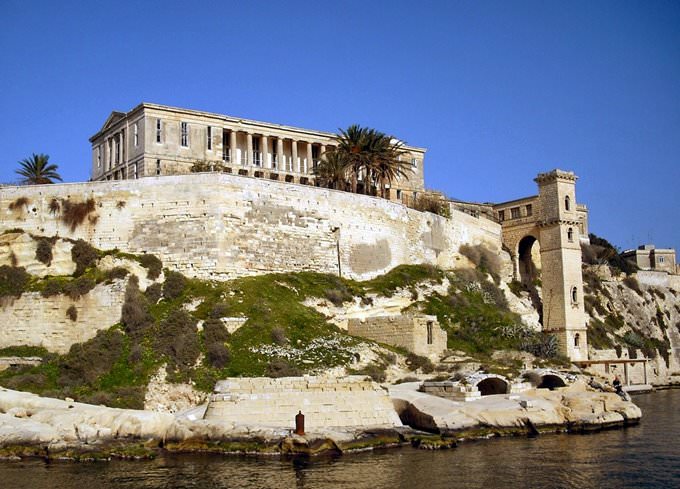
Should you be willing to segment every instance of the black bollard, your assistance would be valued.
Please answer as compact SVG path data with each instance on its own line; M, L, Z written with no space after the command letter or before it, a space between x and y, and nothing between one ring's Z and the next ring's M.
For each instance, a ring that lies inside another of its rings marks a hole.
M302 414L300 410L299 412L295 417L295 434L298 435L303 435L305 434L304 429L304 420L305 418L303 414Z

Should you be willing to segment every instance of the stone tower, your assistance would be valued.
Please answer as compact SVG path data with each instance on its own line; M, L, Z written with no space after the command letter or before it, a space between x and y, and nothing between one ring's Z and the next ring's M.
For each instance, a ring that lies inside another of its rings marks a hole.
M588 358L586 320L583 301L582 264L580 241L580 224L575 195L575 185L577 178L573 172L554 170L549 172L540 174L535 179L539 187L538 204L539 215L537 222L540 247L543 314L543 330L556 335L559 341L560 351L572 360L584 360Z

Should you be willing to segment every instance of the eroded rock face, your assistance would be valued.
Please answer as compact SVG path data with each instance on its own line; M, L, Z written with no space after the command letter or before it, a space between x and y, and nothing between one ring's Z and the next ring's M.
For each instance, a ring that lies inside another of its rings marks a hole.
M185 384L174 384L167 381L167 374L166 367L164 364L150 380L146 392L144 404L144 409L156 412L173 414L189 410L207 401L207 394L196 390L191 385Z
M56 239L51 247L52 257L48 265L37 259L36 252L38 241L26 233L7 233L0 236L0 265L24 267L29 274L39 277L69 275L73 274L77 265L72 261L71 252L73 245L69 240Z
M568 387L556 390L534 389L520 394L487 396L473 402L457 402L418 392L419 383L408 383L392 386L389 393L403 422L414 428L453 434L484 429L501 430L568 430L597 429L617 425L632 424L638 422L642 414L639 408L632 402L623 400L615 393L586 390L585 385L581 380Z

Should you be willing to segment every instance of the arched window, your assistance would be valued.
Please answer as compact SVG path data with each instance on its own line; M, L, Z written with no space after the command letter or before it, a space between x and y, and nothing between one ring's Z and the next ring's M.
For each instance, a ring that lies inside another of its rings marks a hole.
M578 301L578 294L577 289L576 287L572 287L571 292L571 299L573 304L576 304Z
M580 334L578 333L577 332L574 336L574 346L575 348L579 348L580 344Z
M573 242L573 229L570 227L567 232L567 237L569 242Z
M565 210L568 211L570 210L570 198L571 197L567 196L565 198Z

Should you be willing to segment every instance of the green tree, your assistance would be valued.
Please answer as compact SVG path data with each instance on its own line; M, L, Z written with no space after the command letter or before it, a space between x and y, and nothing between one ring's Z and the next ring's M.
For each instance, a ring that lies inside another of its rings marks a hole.
M62 181L61 177L57 171L58 165L49 163L49 156L44 154L34 154L30 157L19 162L20 168L15 172L23 177L22 183L31 185L42 184L52 184L56 180Z
M314 169L314 173L322 186L332 189L343 190L347 190L347 179L348 167L346 159L337 151L331 149L324 154L317 167Z
M363 179L364 187L363 193L370 193L374 188L379 190L384 197L387 185L400 176L407 176L411 168L401 160L405 152L403 144L390 136L371 128L365 128L355 124L350 126L345 130L340 130L336 139L337 147L326 154L326 159L336 152L338 160L344 162L346 172L349 177L352 192L357 192L359 179Z

